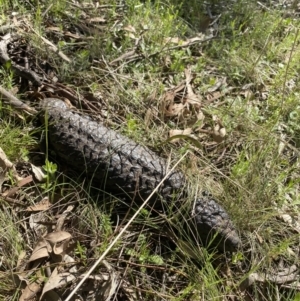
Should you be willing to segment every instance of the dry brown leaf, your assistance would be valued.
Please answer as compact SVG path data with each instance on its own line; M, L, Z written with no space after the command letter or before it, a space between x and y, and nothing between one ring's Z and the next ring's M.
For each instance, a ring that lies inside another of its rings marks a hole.
M145 115L144 120L146 127L148 128L152 119L152 117L153 117L151 108L148 108L148 109Z
M0 189L1 191L1 187L5 180L6 172L7 171L4 171L0 166Z
M57 243L61 242L68 239L71 239L72 235L69 233L65 231L59 231L55 232L52 232L48 234L43 238L46 240L50 243L52 247Z
M261 93L261 99L263 100L267 100L269 96L269 91L264 91L262 92Z
M194 108L200 109L202 102L202 98L193 92L193 90L190 84L188 85L187 86L187 93L184 102L188 104L193 105Z
M199 110L197 113L197 122L200 121L204 121L205 117L204 112L203 114L202 110Z
M128 32L135 33L136 33L136 31L135 27L132 26L132 25L128 25L124 27L123 26L123 30Z
M43 182L45 180L46 176L43 171L41 167L38 167L32 164L31 165L31 166L33 173L35 177L39 182Z
M26 177L21 179L18 183L18 185L17 183L18 187L22 187L32 182L33 182L33 178L32 175L30 175Z
M165 110L165 115L169 117L173 117L176 116L181 115L183 111L185 106L181 103L178 104L176 103L169 105L166 111Z
M134 40L135 38L136 40L136 36L132 33L130 32L126 34L126 36Z
M8 198L16 195L20 188L32 182L33 180L32 176L30 175L25 178L19 177L17 177L18 182L17 186L13 187L10 189L4 192L2 195Z
M33 211L35 212L36 211L43 211L48 210L51 206L52 205L49 200L48 198L45 198L36 204L32 206L27 207L26 210L27 211L31 211L29 212Z
M106 22L106 19L102 17L96 17L89 19L88 22L91 23L102 23Z
M180 92L184 90L186 86L187 85L183 82L184 83L181 83L174 88L173 87L173 91L175 94L176 96L176 93Z
M277 208L279 215L280 219L281 219L292 228L295 232L300 233L300 224L295 218L290 215L286 213L281 209Z
M189 67L184 70L186 79L186 85L188 86L191 82L193 79L192 73L191 71L191 67Z
M207 92L211 93L216 91L220 89L222 86L226 86L227 85L226 80L227 82L227 78L225 77L222 78L217 80L217 82L211 87L207 89Z
M70 267L69 272L72 273L77 273L77 271L78 271L76 266L75 263L76 262L74 258L67 254L65 254L63 258L63 260L66 264L67 262L69 267ZM70 264L73 263L73 265Z
M47 292L52 290L56 288L59 288L74 280L75 280L76 277L72 274L68 272L60 273L59 275L57 267L55 268L52 273L48 280L45 284L41 295L40 300L42 300L43 295Z
M50 26L46 28L46 31L61 32L62 32L62 29L59 27L54 26Z
M56 233L58 231L61 231L63 227L65 220L69 213L74 209L74 205L69 205L67 208L60 216L57 220L56 226L55 229Z
M192 128L188 128L184 130L170 130L169 132L169 136L172 137L178 135L190 135L192 132ZM175 143L181 140L178 137L178 139L176 138L171 141L171 143Z
M246 99L252 99L254 95L252 91L250 90L246 90L246 92L245 90L243 94Z
M2 148L0 146L0 168L4 170L10 169L13 168L13 163L10 162Z
M193 90L191 85L191 81L193 80L192 72L190 67L185 69L186 83L187 92L184 103L192 104L198 108L200 108L202 99L201 98L201 97L195 94Z
M166 105L171 104L175 103L174 102L174 99L176 95L176 92L172 91L168 91L164 94L163 101Z
M172 62L171 57L168 55L167 54L164 58L164 66L168 68L171 66Z
M64 35L67 37L70 37L74 39L79 39L82 37L80 35L72 33L68 31L66 31L65 33L64 31Z
M278 155L281 155L286 146L286 145L287 144L282 141L280 141L278 147ZM284 139L283 137L282 139Z
M203 41L205 37L204 36L200 37L199 36L192 38L188 39L186 44L194 43L195 42L199 41Z
M178 37L169 37L164 39L164 43L168 44L169 43L179 44L179 42L182 42L183 44L183 40L182 40Z
M29 225L31 229L32 229L40 236L44 235L46 231L47 227L41 223L39 223L45 221L46 218L44 212L40 211L41 212L32 213L29 218Z
M5 153L1 147L0 148L0 170L1 178L5 177L7 171L11 169L13 170L13 174L15 178L17 181L22 180L22 178L18 176L13 163L8 159Z
M34 261L38 259L44 258L49 256L49 255L52 251L52 249L48 242L43 238L40 238L38 241L36 246L32 252L31 257L30 257L28 262L30 262Z
M17 264L17 268L20 267L23 263L26 256L26 252L22 250L19 254Z
M26 301L35 300L33 299L36 295L41 289L41 285L39 283L35 282L33 282L26 286L26 287L23 291L19 299L19 301Z
M66 240L58 246L55 244L53 248L53 253L56 255L64 255L69 248L69 240Z
M164 39L164 43L167 44L171 43L179 45L184 46L195 43L195 42L199 41L203 41L204 37L195 37L190 39L184 40L183 40L178 37L169 37Z
M194 108L199 109L200 109L202 102L202 98L199 96L195 94L191 91L188 91L187 96L186 95L184 102L185 100L185 103L192 105Z
M7 171L13 167L13 164L7 159L6 155L0 146L0 188L5 179L5 178Z
M193 105L194 108L200 109L202 102L202 98L193 92L193 91L190 85L187 88L188 91L186 96L184 102L188 104Z
M223 141L224 141L226 134L226 130L223 126L222 128L218 123L214 128L213 134L212 134L214 141L216 141L218 143L222 142Z
M241 89L241 90L245 90L243 91L248 90L255 85L253 84L255 83L248 83L244 85L243 85Z
M223 96L223 95L220 91L217 91L213 92L208 95L207 94L207 99L211 102L217 100Z
M256 232L255 231L255 235L260 244L263 244L264 242L264 240L262 236L261 236Z
M3 193L2 192L2 196L7 197L11 197L15 196L19 189L19 187L12 187L12 188L8 190Z
M295 282L296 285L298 285L299 279L298 267L296 265L292 265L292 266L285 268L282 270L276 273L263 273L265 274L254 272L256 273L251 273L241 284L239 289L244 290L255 283L255 282L259 282L263 283L270 282L274 283L278 285L284 284L291 283Z
M100 293L101 297L96 299L100 300L109 301L110 301L112 296L115 294L119 284L119 278L117 274L109 263L105 260L104 259L102 263L105 265L109 272L109 279L102 284L102 288L100 289Z

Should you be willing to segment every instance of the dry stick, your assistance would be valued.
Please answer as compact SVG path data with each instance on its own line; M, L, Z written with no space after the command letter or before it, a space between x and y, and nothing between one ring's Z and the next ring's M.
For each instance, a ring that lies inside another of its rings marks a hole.
M140 212L145 206L151 198L157 191L159 188L163 183L170 175L173 171L178 165L185 157L189 151L187 151L176 163L156 187L153 191L139 208L136 212L124 227L105 251L90 269L85 275L81 281L78 284L72 291L69 296L64 300L66 301L70 301L73 296L81 286L84 282L91 274L99 264L105 257L127 229Z
M36 114L37 112L35 109L27 105L21 101L1 86L0 87L0 95L2 95L8 101L10 105L19 110L25 111L30 114Z
M135 44L133 48L133 49L126 53L121 55L121 56L110 62L109 65L113 65L118 62L121 61L123 61L128 58L129 59L135 58L136 56L138 57L142 55L140 54L136 54L137 50L138 52L139 45L142 39L143 35L145 31L145 29L140 35L140 36L137 40L136 38Z
M28 25L31 30L32 31L41 39L42 39L43 42L49 46L50 46L50 50L51 50L55 53L59 55L62 59L69 63L71 63L71 59L66 56L62 51L61 52L57 46L56 46L50 41L44 37L39 34L36 30L29 25Z

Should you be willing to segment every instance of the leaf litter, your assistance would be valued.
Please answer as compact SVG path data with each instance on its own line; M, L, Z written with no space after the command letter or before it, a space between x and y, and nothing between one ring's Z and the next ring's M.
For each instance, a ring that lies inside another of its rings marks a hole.
M67 217L72 211L75 206L68 206L66 210L62 212L57 220L56 229L54 232L49 232L49 228L41 226L40 222L45 221L45 214L53 206L47 196L35 204L27 207L25 210L29 213L33 212L29 217L29 224L31 229L40 236L35 245L29 257L24 252L20 253L17 268L17 272L15 280L21 287L20 301L37 300L49 300L54 301L62 300L60 296L59 290L64 289L69 284L75 283L79 278L78 274L77 261L69 254L73 254L76 244L71 233L61 230ZM109 301L116 292L119 284L120 278L109 263L105 261L103 263L108 272L108 277L104 277L96 278L90 277L90 281L94 282L93 286L94 290L86 292L90 295L94 295L94 298ZM32 183L33 179L32 174L23 178L19 176L15 167L9 160L2 150L0 159L3 170L3 176L6 181L6 172L11 169L14 171L15 178L18 179L17 186L9 189L2 193L3 197L13 197L26 185ZM39 167L32 168L32 173L36 174ZM46 274L41 273L41 268L44 269ZM40 177L41 181L45 177Z

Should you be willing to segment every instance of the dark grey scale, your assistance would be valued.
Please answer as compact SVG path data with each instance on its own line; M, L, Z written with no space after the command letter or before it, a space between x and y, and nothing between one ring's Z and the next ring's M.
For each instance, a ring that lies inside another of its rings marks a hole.
M130 198L137 202L142 202L146 199L167 173L167 162L149 149L106 127L102 124L80 115L69 109L63 101L53 98L46 98L41 103L42 113L40 119L43 123L48 115L48 135L51 145L59 156L68 164L80 172L86 172L99 185L105 184L105 189ZM239 236L233 224L225 210L209 194L205 193L196 201L193 216L191 207L189 220L195 232L193 236L197 237L205 246L213 240L213 245L217 246L220 250L231 251L237 250L241 243ZM176 192L180 192L180 198L176 203L176 208L180 208L180 203L183 203L188 193L184 188L186 184L186 177L179 171L174 171L164 182L154 199L156 200L155 204L162 205L160 199L169 202L173 202L173 196Z

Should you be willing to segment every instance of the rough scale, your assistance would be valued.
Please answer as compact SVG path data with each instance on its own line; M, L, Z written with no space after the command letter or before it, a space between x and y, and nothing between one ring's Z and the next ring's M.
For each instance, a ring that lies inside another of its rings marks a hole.
M40 118L43 123L47 119L47 128L50 145L56 151L57 155L73 168L81 172L85 172L94 182L117 195L125 196L129 199L139 202L147 198L160 181L164 178L167 172L167 162L149 149L135 142L98 122L93 121L87 117L82 116L68 108L64 102L55 98L46 98L41 103L42 114ZM209 194L205 194L197 200L194 210L194 215L190 214L189 220L196 225L199 238L205 245L213 238L219 249L229 251L235 251L240 245L240 239L227 213ZM164 182L160 189L155 197L156 203L161 201L172 202L174 193L179 192L182 203L188 194L186 190L186 177L179 171L174 171ZM180 208L180 202L175 204Z

